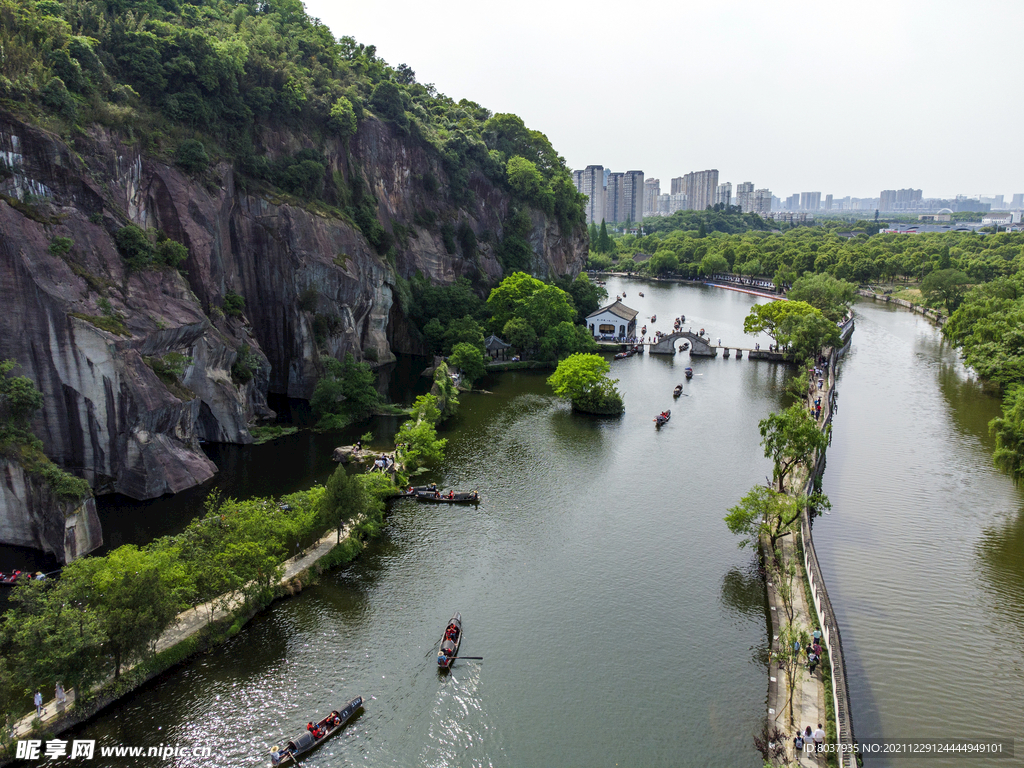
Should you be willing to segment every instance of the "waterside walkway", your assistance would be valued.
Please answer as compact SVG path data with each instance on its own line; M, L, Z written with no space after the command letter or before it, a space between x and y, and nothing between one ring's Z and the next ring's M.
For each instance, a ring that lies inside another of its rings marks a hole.
M231 595L223 595L209 602L181 612L156 641L155 653L159 653L193 637L210 624L227 618L243 604L243 598L238 592ZM286 595L302 589L301 577L311 569L318 561L330 553L338 543L338 533L334 529L303 552L283 562L283 574L277 585L286 589ZM42 724L42 730L52 734L57 734L79 722L81 718L75 716L74 708L75 694L73 688L66 691L67 701L62 706L55 699L45 702L43 716L39 718ZM14 739L24 738L32 733L36 718L34 711L15 723L12 733ZM342 543L352 530L353 523L342 529L341 538ZM96 687L101 687L111 680L112 675ZM122 669L122 674L131 670L134 666Z

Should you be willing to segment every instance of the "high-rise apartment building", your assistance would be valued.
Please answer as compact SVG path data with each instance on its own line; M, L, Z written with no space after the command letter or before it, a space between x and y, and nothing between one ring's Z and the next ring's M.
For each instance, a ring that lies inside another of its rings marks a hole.
M670 194L670 202L669 213L673 213L679 210L684 210L688 209L686 192L682 192L680 193L676 193Z
M800 209L806 211L817 211L821 206L821 192L805 192L800 194Z
M800 204L800 198L799 194L793 194L786 198L783 209L787 211L795 211L799 210Z
M746 213L753 210L754 183L750 182L742 182L737 185L736 190L736 204L740 207L742 212Z
M592 165L581 171L573 171L573 178L579 192L588 197L585 207L587 223L598 223L605 218L606 207L605 202L604 168L600 165Z
M672 179L671 180L671 185L670 194L674 195L678 194L682 194L686 192L685 177L677 177Z
M608 175L607 185L605 192L605 212L604 219L609 223L624 221L624 216L622 210L622 204L623 182L624 174L620 172L617 173L613 172Z
M773 196L770 189L758 189L753 192L750 212L753 212L766 217L771 213L773 206Z
M1024 193L1015 193L1012 198L1011 204L1011 208L1016 209L1024 208Z
M660 216L665 216L670 214L671 195L666 193L667 194L659 194L657 202L657 214Z
M833 207L833 195L831 194L826 195L824 208L828 211L831 211Z
M728 206L732 204L732 182L725 182L716 186L716 195L715 204L720 204L724 206Z
M656 215L658 211L658 199L660 195L660 180L656 178L646 178L644 184L644 190L643 213L645 216L650 215Z
M622 181L621 208L620 217L616 219L620 223L627 223L641 222L643 215L644 183L644 171L634 170L625 172Z
M683 178L685 182L685 190L690 208L694 210L703 210L715 204L719 173L717 169L688 173Z

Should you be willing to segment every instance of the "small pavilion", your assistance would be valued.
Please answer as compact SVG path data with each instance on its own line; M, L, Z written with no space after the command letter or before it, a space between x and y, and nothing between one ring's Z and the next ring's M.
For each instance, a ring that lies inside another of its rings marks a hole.
M506 360L506 351L511 348L511 345L505 342L493 334L485 339L485 350L492 359L498 359L499 355L502 360Z

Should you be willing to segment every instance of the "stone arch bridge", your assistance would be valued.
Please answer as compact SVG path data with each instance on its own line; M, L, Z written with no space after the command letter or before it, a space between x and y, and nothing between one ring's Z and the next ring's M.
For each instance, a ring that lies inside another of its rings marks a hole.
M709 339L688 331L673 333L662 338L658 343L650 345L650 354L676 354L679 342L684 339L690 342L689 352L693 356L702 356L717 357L718 349L710 345Z

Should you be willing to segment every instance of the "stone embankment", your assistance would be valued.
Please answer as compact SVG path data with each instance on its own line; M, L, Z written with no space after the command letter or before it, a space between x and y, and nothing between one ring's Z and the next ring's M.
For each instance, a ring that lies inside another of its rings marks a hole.
M886 294L879 294L869 290L863 289L858 289L857 294L863 297L870 298L876 301L893 304L909 309L930 319L940 326L944 325L948 318L937 310Z
M793 624L809 632L820 628L825 652L818 670L812 676L804 663L797 670L793 699L793 723L789 718L789 683L784 666L779 664L779 635L785 623L786 607L778 586L770 580L767 585L772 625L772 643L769 670L768 717L786 736L789 757L800 766L817 766L821 764L813 753L794 754L793 737L809 725L814 730L819 723L827 724L828 741L846 748L846 757L838 764L846 768L855 764L851 749L855 739L853 729L845 665L838 625L822 577L813 543L811 509L805 505L800 517L799 533L790 533L782 537L779 543L784 565L797 564L797 576L792 589ZM811 380L806 404L813 411L813 401L820 397L822 405L820 423L822 429L829 429L836 405L836 370L839 358L847 347L853 331L852 318L842 329L843 348L830 351L819 389L817 381ZM792 489L810 497L825 467L825 455L823 451L803 476L792 484Z

